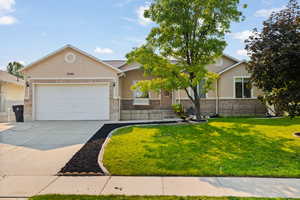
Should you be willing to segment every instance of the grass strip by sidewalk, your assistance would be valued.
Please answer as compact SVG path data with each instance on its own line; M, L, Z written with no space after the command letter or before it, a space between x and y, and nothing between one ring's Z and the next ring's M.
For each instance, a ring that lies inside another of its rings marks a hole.
M41 196L36 196L29 199L30 200L300 200L300 199L282 198L262 198L242 197L188 197L168 196L99 196L79 195L43 195Z

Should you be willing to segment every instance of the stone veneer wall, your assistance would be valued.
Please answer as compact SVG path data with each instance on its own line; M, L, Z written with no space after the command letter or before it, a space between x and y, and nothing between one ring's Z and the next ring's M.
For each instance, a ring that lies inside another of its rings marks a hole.
M121 110L157 110L162 109L162 107L160 103L160 100L150 100L150 105L133 105L133 100L126 100L122 99L121 102Z
M27 93L28 98L25 98L24 105L24 117L25 121L32 121L32 111L33 111L32 107L33 107L32 103L33 93L33 89L34 83L65 83L69 84L72 83L76 84L85 83L109 83L110 91L110 120L119 120L119 100L113 98L114 92L113 80L109 79L103 79L99 80L95 79L96 80L90 79L65 79L61 80L31 80L27 83L29 83L29 88L28 95Z
M121 120L158 120L165 119L176 118L176 116L170 107L169 109L163 109L160 105L159 100L151 100L150 106L136 106L132 105L132 100L121 100ZM266 114L266 108L259 100L255 99L219 99L219 114L222 116L260 116ZM216 112L216 99L201 99L201 115L214 115ZM192 103L190 100L180 100L181 103L186 109L194 105Z
M122 99L121 102L121 120L126 120L124 121L131 120L158 120L176 118L176 116L172 110L171 106L167 107L162 105L160 100L150 100L150 105L133 105L133 100L126 100Z
M157 120L170 119L177 118L177 117L172 110L121 110L121 120L127 121L128 120Z
M266 106L261 103L258 99L219 99L219 114L222 116L259 116L264 115L267 111ZM201 111L202 115L212 115L216 113L216 100L214 99L202 99L201 102ZM190 100L180 100L181 104L183 104L185 108L188 108L192 106L192 104Z

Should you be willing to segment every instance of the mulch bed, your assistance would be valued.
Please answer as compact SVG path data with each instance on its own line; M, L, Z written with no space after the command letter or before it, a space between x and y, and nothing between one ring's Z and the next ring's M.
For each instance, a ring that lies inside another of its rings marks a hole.
M120 123L106 124L101 127L88 141L68 162L58 173L57 175L62 176L100 176L105 174L98 163L98 157L103 144L110 132L117 128L132 125L137 125L158 124L162 124L175 123L178 121L163 121L161 122L154 122L132 123Z

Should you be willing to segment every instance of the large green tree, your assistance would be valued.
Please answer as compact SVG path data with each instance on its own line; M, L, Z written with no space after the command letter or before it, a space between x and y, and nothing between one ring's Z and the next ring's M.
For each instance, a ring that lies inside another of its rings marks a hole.
M153 90L155 91L166 90L170 91L175 90L185 90L188 96L193 103L195 108L197 119L201 119L200 110L200 93L211 89L214 81L217 77L217 75L208 71L206 66L215 62L221 56L226 45L224 37L225 33L229 32L230 25L232 21L240 21L242 18L242 14L239 10L239 0L226 0L222 1L218 0L153 0L148 10L145 11L144 16L151 19L156 25L151 31L146 39L146 44L138 48L127 54L128 62L137 62L141 64L146 76L150 75L156 77L152 80L142 81L138 82L134 87L146 91ZM200 92L199 83L203 82L205 81Z
M275 109L279 115L283 111L288 112L291 116L300 115L300 32L300 8L296 0L290 0L286 8L276 13L273 13L263 24L263 28L261 32L254 30L254 34L246 42L247 44L246 49L247 49L251 59L248 66L249 71L252 75L252 80L257 87L261 89L265 94L261 99L271 105L275 105Z
M23 75L21 74L19 70L25 67L20 63L18 62L10 62L7 66L7 72L11 74L20 78L23 78Z

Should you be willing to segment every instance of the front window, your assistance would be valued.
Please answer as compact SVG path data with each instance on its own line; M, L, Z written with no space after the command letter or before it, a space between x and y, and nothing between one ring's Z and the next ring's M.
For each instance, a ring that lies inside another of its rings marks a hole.
M202 80L202 82L201 80L197 86L197 91L200 98L206 98L206 94L205 90L204 86L205 88L205 80ZM189 88L189 93L192 94L190 95L194 97L195 95L193 90L190 86Z
M241 77L239 78L235 78L235 98L251 98L251 85L250 78Z
M138 88L136 89L135 89L133 93L135 99L136 98L149 98L149 93L147 92L143 92ZM135 84L139 81L134 81L133 84Z
M206 98L206 94L205 90L204 86L205 88L205 80L201 80L197 87L199 96L201 98Z
M134 100L133 101L133 105L150 105L149 96L149 92L143 92L138 88L134 90L133 93ZM139 81L133 81L133 84L135 84Z

